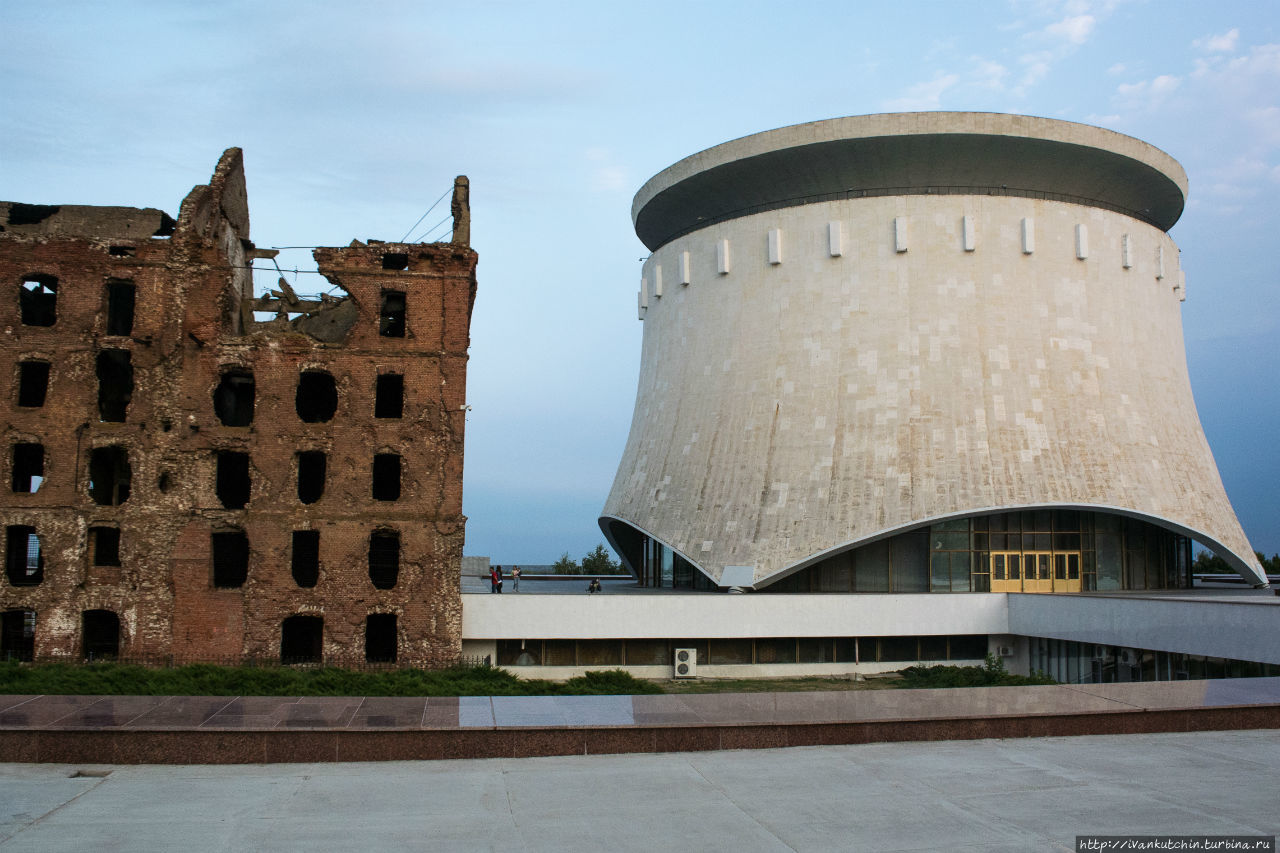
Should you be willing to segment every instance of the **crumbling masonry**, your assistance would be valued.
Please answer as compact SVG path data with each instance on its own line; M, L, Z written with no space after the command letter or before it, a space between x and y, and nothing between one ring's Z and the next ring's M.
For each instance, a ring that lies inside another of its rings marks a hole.
M263 659L440 666L458 659L461 633L459 574L465 519L461 511L466 365L477 256L469 247L468 180L455 182L453 242L425 244L363 242L313 252L330 294L300 297L284 280L269 296L254 298L251 264L275 255L251 243L241 150L224 153L209 184L192 189L175 220L157 209L0 204L0 373L11 379L3 420L3 532L6 568L0 582L1 658Z

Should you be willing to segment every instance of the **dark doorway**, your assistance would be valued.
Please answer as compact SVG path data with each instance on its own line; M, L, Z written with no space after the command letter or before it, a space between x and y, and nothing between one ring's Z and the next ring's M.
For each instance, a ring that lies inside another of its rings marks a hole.
M297 530L292 532L291 566L293 578L298 586L304 588L314 588L318 582L319 562L319 531L311 530Z
M406 312L407 308L406 295L403 291L383 290L381 294L380 319L380 336L402 338L406 336Z
M131 364L131 351L118 349L105 349L97 355L98 403L100 421L106 422L122 422L126 420L126 415L134 387L133 368Z
M6 528L6 577L12 586L32 586L40 584L43 579L44 559L40 541L33 526L25 525L11 525Z
M366 661L372 663L394 663L397 658L397 616L393 614L369 614L366 620Z
M130 281L112 279L106 283L107 305L106 335L127 336L132 334L134 322L136 289L134 283Z
M297 463L298 471L297 490L299 501L304 504L312 504L318 501L324 494L326 474L326 454L321 451L302 451L297 453Z
M91 451L89 466L89 495L94 502L100 505L120 505L127 501L130 494L131 468L126 449L121 446L97 447Z
M330 421L335 414L338 402L338 395L335 381L332 375L326 372L314 370L305 372L300 375L295 398L295 407L299 418L305 423L318 423Z
M44 405L46 399L50 369L50 363L38 361L24 361L19 364L18 393L18 406L23 407L40 407Z
M34 637L36 621L36 611L18 609L5 611L0 619L0 660L13 661L32 661L34 657Z
M216 451L216 493L224 508L235 509L244 508L250 500L251 484L249 465L249 454L243 451Z
M120 622L116 613L105 610L89 610L82 613L82 625L83 651L85 659L90 660L113 659L119 657L120 641Z
M318 616L296 615L287 618L282 622L281 645L281 662L285 664L304 663L319 663L322 659L323 643L323 618Z
M213 568L213 585L217 588L238 588L243 586L246 580L249 561L249 543L246 533L242 530L226 530L211 532L211 545Z
M382 374L377 376L375 394L375 418L401 418L403 414L404 386L404 377L400 374Z
M42 483L44 474L44 447L38 443L18 443L13 446L12 461L12 490L17 493L36 493Z
M376 589L391 589L395 587L398 579L400 556L400 541L399 532L392 530L376 530L370 535L368 560L369 566L369 576Z
M375 455L373 463L372 480L372 498L379 501L395 501L400 498L401 490L401 457L396 454L383 453Z
M255 393L255 381L252 373L242 370L232 370L223 374L213 394L213 402L216 415L224 426L239 427L249 426L253 422Z
M58 281L56 277L49 275L33 275L25 278L20 286L19 300L22 325L48 327L56 324L57 314L57 299Z

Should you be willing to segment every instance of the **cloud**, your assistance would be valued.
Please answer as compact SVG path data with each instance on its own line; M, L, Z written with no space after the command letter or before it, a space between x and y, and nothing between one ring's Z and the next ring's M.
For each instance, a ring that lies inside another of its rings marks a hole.
M1108 75L1115 76L1123 73L1127 70L1127 66L1123 63L1116 63L1109 67L1106 72Z
M945 74L939 73L931 80L915 84L909 88L904 96L884 102L884 108L890 111L915 111L939 109L942 94L958 82L959 76L955 74Z
M1000 63L974 56L975 66L970 76L972 83L978 87L1001 91L1005 88L1005 80L1008 75L1008 69Z
M1180 78L1170 75L1160 75L1148 81L1142 81L1131 84L1120 84L1117 88L1117 100L1130 109L1143 109L1157 106L1169 97L1181 84Z
M627 190L631 184L627 171L616 164L612 155L608 150L601 148L590 148L584 152L590 168L589 179L590 190L598 192L614 192Z
M1053 37L1064 40L1071 45L1081 45L1089 38L1097 22L1094 16L1090 14L1083 14L1065 18L1046 27L1044 32Z
M1218 53L1230 53L1235 51L1239 36L1239 31L1236 27L1221 35L1207 36L1193 41L1193 47L1207 52Z

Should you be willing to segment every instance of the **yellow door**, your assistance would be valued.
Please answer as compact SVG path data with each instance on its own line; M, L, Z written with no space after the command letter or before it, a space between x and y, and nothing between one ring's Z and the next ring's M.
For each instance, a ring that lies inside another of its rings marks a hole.
M1023 592L1022 569L1022 555L1018 553L1006 552L994 552L990 554L991 566L991 588L993 592Z
M1052 568L1052 554L1048 552L1033 552L1024 554L1024 576L1023 591L1028 592L1053 592Z
M1075 552L1054 553L1054 567L1053 592L1081 592L1080 561L1080 554Z

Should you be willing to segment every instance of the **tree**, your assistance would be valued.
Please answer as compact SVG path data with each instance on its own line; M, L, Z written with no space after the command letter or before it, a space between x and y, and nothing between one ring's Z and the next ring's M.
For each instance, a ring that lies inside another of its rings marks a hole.
M581 563L582 573L592 575L606 575L620 573L622 568L620 562L613 560L603 543L597 545L594 550L583 557Z
M566 551L553 565L553 571L557 574L579 574L581 569Z

